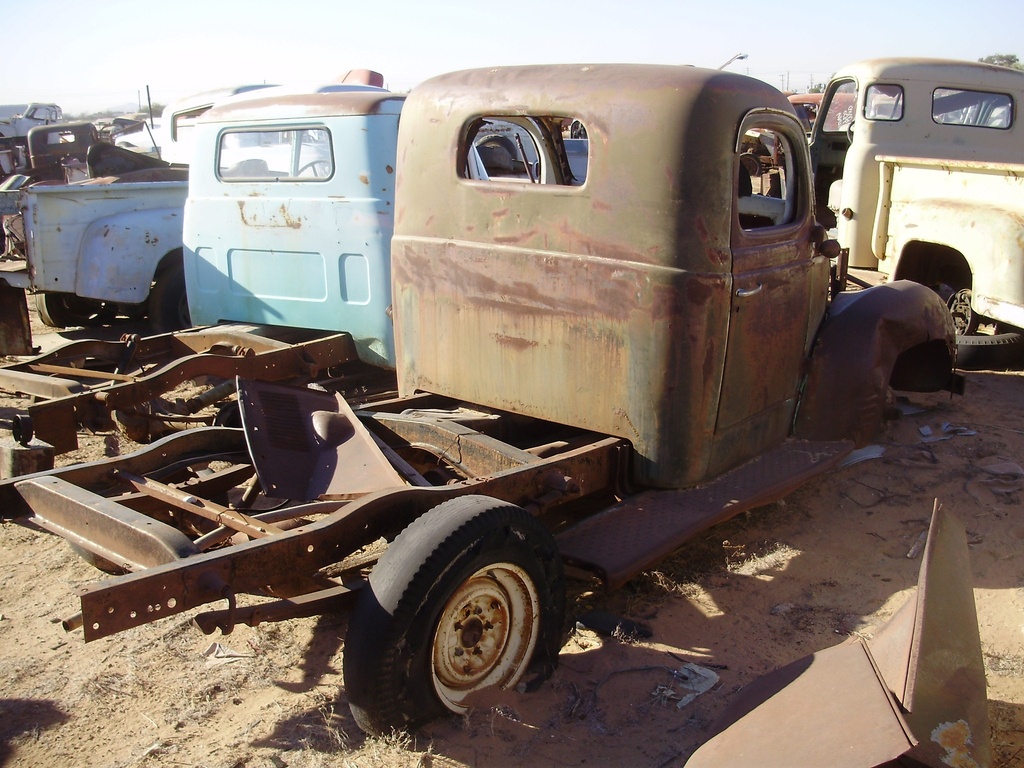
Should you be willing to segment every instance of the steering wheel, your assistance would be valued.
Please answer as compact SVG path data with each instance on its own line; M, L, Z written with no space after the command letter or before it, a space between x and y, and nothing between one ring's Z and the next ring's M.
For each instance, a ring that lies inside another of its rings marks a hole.
M296 175L300 177L308 170L312 170L312 176L319 178L329 176L331 172L331 166L328 161L321 159L317 159L303 165L298 171Z
M852 145L853 141L853 131L855 120L851 120L846 127L846 136L850 145Z

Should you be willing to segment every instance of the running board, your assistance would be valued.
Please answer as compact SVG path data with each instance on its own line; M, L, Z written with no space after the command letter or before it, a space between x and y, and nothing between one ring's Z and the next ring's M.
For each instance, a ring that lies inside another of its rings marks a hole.
M556 536L563 561L568 565L595 572L610 590L619 588L634 575L647 569L702 531L749 509L776 501L815 476L831 469L852 451L853 445L849 441L832 442L794 440L787 441L701 486L690 489L640 492Z

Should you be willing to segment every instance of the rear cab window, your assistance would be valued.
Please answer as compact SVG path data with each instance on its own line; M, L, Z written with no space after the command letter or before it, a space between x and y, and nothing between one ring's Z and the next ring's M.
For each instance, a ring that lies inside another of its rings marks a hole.
M1013 99L1009 94L941 87L935 89L932 94L932 119L938 124L1003 129L1008 129L1012 126L1014 109Z
M585 183L589 158L589 142L585 126L578 119L556 116L483 116L469 124L464 134L462 150L459 154L459 175L465 179L484 182L509 182L569 186L580 186Z
M263 181L268 182L299 181L325 181L334 175L334 163L330 131L321 125L270 131L250 130L226 130L219 136L217 154L217 174L219 179L225 182Z

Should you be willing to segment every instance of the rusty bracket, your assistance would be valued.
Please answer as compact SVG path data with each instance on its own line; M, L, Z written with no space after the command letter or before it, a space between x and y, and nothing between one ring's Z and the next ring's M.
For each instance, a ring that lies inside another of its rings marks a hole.
M255 538L259 538L274 534L284 533L282 529L271 523L262 521L240 512L179 490L171 486L121 470L115 469L113 473L115 477L130 485L140 492L168 503L180 510L196 515Z

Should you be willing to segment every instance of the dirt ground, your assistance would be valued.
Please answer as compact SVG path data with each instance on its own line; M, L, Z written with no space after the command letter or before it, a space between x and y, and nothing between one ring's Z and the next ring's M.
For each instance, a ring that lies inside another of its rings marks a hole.
M578 583L569 607L575 617L595 608L641 622L653 632L649 639L604 635L579 627L570 631L554 676L533 693L508 692L469 713L386 739L365 739L349 714L340 673L347 621L341 614L238 629L229 636L205 636L190 624L190 612L86 645L79 631L65 633L58 621L77 612L75 589L102 577L55 537L9 522L0 528L0 766L208 766L212 768L299 768L322 766L681 766L709 733L710 725L743 685L776 667L842 641L854 633L868 636L913 595L921 559L908 556L928 524L934 499L956 515L967 528L988 688L994 767L1024 766L1024 447L1024 374L979 371L969 374L966 396L913 395L908 402L923 409L888 424L879 441L883 456L845 467L810 483L782 501L717 526L618 593L606 595ZM683 707L677 671L688 661L718 674L718 684ZM98 434L83 439L83 450L60 461L88 460L123 438ZM1 397L0 424L24 401Z

